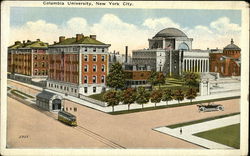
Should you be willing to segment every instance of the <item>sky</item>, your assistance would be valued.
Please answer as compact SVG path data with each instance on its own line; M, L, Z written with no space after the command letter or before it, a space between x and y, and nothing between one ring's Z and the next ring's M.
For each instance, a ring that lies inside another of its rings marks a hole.
M96 35L98 40L107 44L111 44L110 51L119 51L124 54L125 46L129 46L129 52L138 49L148 48L148 39L153 37L156 33L165 28L172 27L179 29L185 33L189 38L193 38L193 49L222 48L230 43L232 37L237 45L239 42L241 31L241 10L204 10L158 9L136 9L132 8L128 9L124 8L114 8L110 9L104 8L56 8L34 7L12 7L10 11L10 37L9 45L13 44L16 40L35 40L39 38L41 40L51 44L55 41L58 41L58 36L74 37L78 33L82 33L86 36L93 34Z

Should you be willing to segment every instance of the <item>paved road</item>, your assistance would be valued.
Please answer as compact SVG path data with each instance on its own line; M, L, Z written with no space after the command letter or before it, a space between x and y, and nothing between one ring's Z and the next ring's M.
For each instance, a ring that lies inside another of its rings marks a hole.
M223 105L224 105L225 111L221 112L213 112L199 113L197 109L196 105L172 108L143 112L120 115L110 115L66 100L65 105L69 111L77 116L78 124L91 132L91 135L80 132L76 129L66 126L42 113L12 99L8 98L8 145L11 147L68 147L87 148L91 147L96 148L113 148L109 146L117 143L117 147L134 148L201 148L201 147L174 137L163 134L152 130L153 128L184 122L206 118L230 113L239 112L239 99L216 102ZM92 134L96 134L106 141L104 143L99 140ZM18 139L22 135L29 135L28 139ZM75 113L73 107L77 107L77 111Z

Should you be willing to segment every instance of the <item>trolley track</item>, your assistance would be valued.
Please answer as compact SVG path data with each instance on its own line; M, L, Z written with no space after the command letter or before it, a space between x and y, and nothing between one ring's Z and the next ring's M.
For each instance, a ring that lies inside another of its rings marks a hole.
M105 144L112 148L120 149L124 149L126 148L122 146L110 140L109 140L106 138L92 131L88 130L88 129L81 126L78 126L74 127L74 128L82 133L83 133Z

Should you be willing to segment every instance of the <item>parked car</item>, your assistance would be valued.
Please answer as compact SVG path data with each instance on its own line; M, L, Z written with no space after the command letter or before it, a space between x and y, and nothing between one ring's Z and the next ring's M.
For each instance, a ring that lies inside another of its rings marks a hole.
M202 112L217 111L224 111L224 109L223 105L219 104L208 104L206 105L201 104L197 105L199 112L202 111Z

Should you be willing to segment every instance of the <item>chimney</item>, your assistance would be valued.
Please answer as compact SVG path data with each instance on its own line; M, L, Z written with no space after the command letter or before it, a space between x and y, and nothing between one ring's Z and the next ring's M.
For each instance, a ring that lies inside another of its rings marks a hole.
M40 39L37 39L37 41L40 41Z
M56 41L54 41L54 44L56 44Z
M25 40L23 40L23 44L25 44Z
M90 35L90 39L91 38L96 40L96 35Z
M32 42L29 40L27 40L27 43Z
M65 36L60 36L59 39L59 43L64 41L65 40Z
M231 44L234 44L233 38L231 38Z
M83 35L81 34L76 34L76 41L80 41L78 40L82 39Z
M125 46L125 63L127 63L128 59L128 46Z

